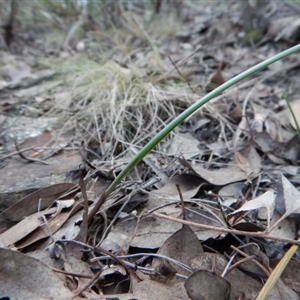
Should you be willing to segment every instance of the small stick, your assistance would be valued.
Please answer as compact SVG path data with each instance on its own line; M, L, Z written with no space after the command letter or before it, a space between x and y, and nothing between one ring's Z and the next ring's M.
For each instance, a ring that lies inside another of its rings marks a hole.
M267 277L271 275L270 274L269 270L268 270L259 262L255 259L253 259L253 263L254 263L264 272ZM232 245L230 247L245 258L249 258L250 256L236 247ZM234 265L231 267L232 268ZM230 272L229 270L228 272Z
M168 57L169 59L176 70L183 79L185 81L192 92L192 93L196 93L195 92L191 85L190 84L180 71L176 65L173 61L169 55Z
M217 231L217 232L228 233L239 235L269 239L283 242L293 244L300 246L300 241L274 236L260 232L256 232L240 231L238 230L219 227L208 225L196 223L179 219L169 216L157 212L153 212L152 215L158 217L183 224L185 224L194 227L200 228Z
M36 159L27 157L20 151L17 143L16 140L14 140L16 149L17 150L17 154L23 159L29 162L36 162L41 163L47 165L49 165L49 163Z
M90 222L93 218L95 215L99 210L104 203L106 199L106 192L104 191L101 195L100 197L95 204L91 211L88 215L88 222Z
M180 199L181 204L182 208L182 217L183 215L182 219L185 220L186 220L186 214L184 204L184 202L181 190L179 184L176 184L176 188L177 188Z
M87 239L88 229L88 216L89 218L88 211L88 199L86 189L86 185L84 181L84 178L83 171L81 168L81 166L79 166L79 185L82 195L84 201L82 202L84 203L83 208L82 222L80 227L80 231L76 239L85 243Z
M93 276L89 275L81 274L77 273L69 272L62 270L52 267L51 269L56 272L58 273L62 273L63 274L72 276L80 278L82 278L90 279L95 278Z

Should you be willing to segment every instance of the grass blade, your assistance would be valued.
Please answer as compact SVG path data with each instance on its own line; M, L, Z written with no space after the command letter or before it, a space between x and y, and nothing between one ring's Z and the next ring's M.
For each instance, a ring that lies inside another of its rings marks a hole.
M173 120L145 145L131 160L119 174L111 184L106 191L107 197L112 192L121 181L142 159L162 140L174 129L179 125L187 118L209 101L223 92L230 87L253 74L263 69L277 61L282 59L296 52L300 51L300 44L297 45L286 50L254 66L229 80L206 95L188 108Z

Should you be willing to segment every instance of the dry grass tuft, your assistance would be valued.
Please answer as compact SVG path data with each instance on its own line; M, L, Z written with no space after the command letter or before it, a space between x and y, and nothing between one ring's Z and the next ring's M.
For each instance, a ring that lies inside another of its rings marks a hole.
M159 65L154 62L155 66L150 66L149 69L157 69L156 73L148 74L144 69L133 67L129 64L123 67L112 59L102 63L96 63L86 58L78 57L78 61L66 62L57 67L64 75L69 93L69 99L65 99L65 104L57 103L48 114L62 117L65 122L65 130L75 129L76 139L84 140L88 146L92 142L100 147L104 143L110 143L109 149L106 149L108 156L115 155L127 149L130 145L143 146L160 130L191 103L195 100L195 95L192 95L185 84L177 84L172 80L161 83L153 84L160 75L164 73L163 69L159 70ZM154 60L150 59L149 65ZM159 150L164 150L160 145Z
M74 35L67 47L62 47L62 51L72 51L68 57L60 60L56 57L52 60L49 58L45 60L45 64L56 70L64 81L63 96L55 101L52 108L45 114L58 117L65 122L60 134L68 132L74 134L74 141L84 142L85 147L95 154L91 158L108 160L119 154L125 154L130 145L137 147L142 147L169 122L192 103L199 99L199 95L194 94L181 76L174 68L163 49L162 44L168 44L180 30L180 21L174 11L164 15L152 15L152 22L147 17L145 9L142 13L121 9L118 18L118 24L113 24L113 17L109 26L101 30L103 23L93 24L96 29L89 28L85 33L84 39L86 47L81 53L74 54L72 49L82 37ZM52 7L53 1L48 0L43 4L50 6L55 11L65 8L60 6ZM169 141L164 139L164 144L157 147L157 151L165 151ZM90 10L92 19L96 18L98 6ZM68 29L64 28L63 35L68 36ZM65 25L70 29L70 23L66 20ZM172 69L171 73L167 72Z

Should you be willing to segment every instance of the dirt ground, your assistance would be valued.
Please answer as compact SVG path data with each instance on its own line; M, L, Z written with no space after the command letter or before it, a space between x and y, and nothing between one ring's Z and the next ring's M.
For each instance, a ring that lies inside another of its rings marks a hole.
M231 87L211 100L163 139L115 188L111 189L112 182L138 152L177 116L210 92L249 68L299 43L300 39L300 1L216 1L148 1L144 0L112 1L59 1L49 0L26 2L12 0L0 3L1 36L0 43L0 299L9 299L241 299L300 299L299 253L297 243L299 229L300 197L299 143L300 131L297 126L300 119L300 57L296 53L272 64ZM281 263L285 264L283 273L267 296L257 296ZM295 252L291 261L285 258L291 249Z

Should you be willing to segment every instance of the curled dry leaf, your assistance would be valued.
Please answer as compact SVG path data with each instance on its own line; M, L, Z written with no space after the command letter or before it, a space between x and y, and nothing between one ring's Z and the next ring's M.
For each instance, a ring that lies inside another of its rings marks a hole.
M254 119L251 128L256 131L258 132L262 132L263 130L264 123L268 115L268 111L262 106L252 102L251 105L253 107L254 113Z
M273 191L268 191L256 198L247 202L240 208L232 213L229 214L227 219L229 220L233 217L236 217L242 215L246 212L262 208L265 208L267 211L267 217L268 225L270 224L270 220L275 207L275 195Z
M48 225L47 227L43 222L42 226L39 227L35 230L30 233L30 234L20 241L15 245L18 249L26 247L34 243L35 242L47 237L49 237L50 233L53 234L62 227L69 218L75 213L82 208L82 203L80 202L76 202L73 207L65 209L66 210L54 215L47 221Z
M225 64L222 60L219 64L218 69L214 75L210 78L209 83L206 88L206 91L209 92L213 90L224 83L225 83L225 80L223 76L222 71L225 66Z
M290 160L296 164L297 159L299 151L300 151L300 145L298 141L298 136L294 135L291 139L285 142L280 142L274 141L271 137L267 132L263 132L261 133L255 132L253 135L255 143L260 150L265 153L270 154L270 153L277 157ZM281 161L277 162L281 163Z
M277 185L277 195L275 201L275 206L278 212L282 214L281 218L272 226L271 230L277 226L282 220L288 217L297 218L299 217L300 211L300 194L299 192L284 175L281 174L278 180Z
M235 159L240 169L246 173L247 177L251 175L256 175L260 172L261 166L261 159L254 146L250 145L250 146L246 148L242 151L235 151L234 156L235 154Z
M0 235L0 240L2 244L6 247L15 243L26 236L33 231L43 225L43 221L41 220L41 216L52 214L56 212L56 208L52 208L39 212L38 212L26 218L4 232Z
M37 212L38 210L42 210L48 207L56 200L69 191L74 188L74 193L75 191L76 185L71 183L58 183L60 184L55 184L45 188L43 188L25 197L15 204L11 206L4 211L0 215L6 219L13 221L20 221L25 217Z

